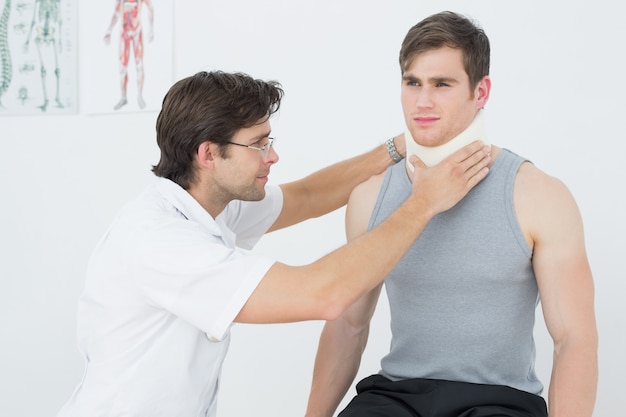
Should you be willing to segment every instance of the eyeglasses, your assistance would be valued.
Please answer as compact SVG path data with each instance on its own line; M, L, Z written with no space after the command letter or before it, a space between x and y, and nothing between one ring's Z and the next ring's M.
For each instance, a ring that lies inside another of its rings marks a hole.
M256 150L261 151L261 155L264 160L267 156L271 147L272 147L274 142L277 139L270 137L268 137L268 142L262 146L258 147L254 146L241 144L229 141L225 143L244 147Z

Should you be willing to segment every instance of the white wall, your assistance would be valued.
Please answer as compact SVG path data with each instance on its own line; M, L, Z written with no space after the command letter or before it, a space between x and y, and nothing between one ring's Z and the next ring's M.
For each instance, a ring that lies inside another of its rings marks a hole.
M390 1L365 3L357 0L301 2L283 1L179 1L175 3L175 79L206 69L236 70L281 81L287 92L282 109L272 123L281 160L273 169L271 181L278 183L295 179L329 163L373 147L402 129L397 52L406 30L421 18L444 9L457 10L478 19L492 40L492 96L487 108L487 121L493 142L532 159L541 169L564 180L577 199L585 222L589 258L596 278L597 317L600 334L600 383L595 416L609 416L626 405L622 391L626 362L626 308L624 304L626 209L623 119L626 113L624 5L612 0L553 2L534 0L513 3L501 1ZM93 116L0 117L0 175L3 187L0 220L0 416L53 416L79 381L84 367L76 349L75 310L89 253L119 207L151 179L150 166L159 158L154 138L155 113ZM219 408L221 416L265 415L294 416L304 412L321 322L237 327L225 367ZM292 264L308 263L344 242L342 210L329 216L266 237L257 249ZM383 299L376 314L360 377L376 372L389 343L386 305ZM548 382L552 347L541 324L538 328L538 373Z

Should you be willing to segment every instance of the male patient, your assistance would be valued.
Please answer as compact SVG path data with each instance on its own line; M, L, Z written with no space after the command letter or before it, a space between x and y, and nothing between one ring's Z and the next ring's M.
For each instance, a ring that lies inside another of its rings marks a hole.
M509 150L493 146L489 175L453 208L435 216L398 265L387 275L385 283L390 305L392 339L389 352L382 360L380 372L357 383L357 395L339 416L418 416L422 417L499 416L545 416L556 417L591 417L597 385L597 333L594 314L594 287L584 245L583 226L577 205L565 185ZM488 143L482 122L491 87L489 75L490 43L483 30L464 16L446 11L424 19L408 31L400 51L402 106L407 129L405 135L407 155L416 154L427 164L435 162L467 142L480 139ZM381 291L382 283L351 306L339 319L327 322L321 336L306 416L332 416L356 375L368 336L369 324ZM411 166L399 163L353 190L346 210L347 239L354 240L383 221L411 194ZM543 387L534 370L535 352L533 329L539 299L549 332L554 342L554 359L547 406L542 396Z

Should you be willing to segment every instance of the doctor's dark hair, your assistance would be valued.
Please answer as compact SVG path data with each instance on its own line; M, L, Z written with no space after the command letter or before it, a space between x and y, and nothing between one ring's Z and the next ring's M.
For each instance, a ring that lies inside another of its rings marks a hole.
M460 49L463 53L464 69L468 75L471 89L475 88L479 81L485 76L489 75L490 61L490 45L489 40L483 29L467 18L454 12L445 11L430 16L419 22L408 31L404 39L400 50L399 61L402 74L408 69L417 55L424 52L445 47Z
M253 126L278 111L284 92L279 82L254 79L245 73L201 72L176 82L165 95L156 124L157 143L161 153L159 162L151 168L156 176L168 178L187 190L194 182L194 157L200 145L207 141L219 144L219 151L224 158L228 156L227 144L240 129Z

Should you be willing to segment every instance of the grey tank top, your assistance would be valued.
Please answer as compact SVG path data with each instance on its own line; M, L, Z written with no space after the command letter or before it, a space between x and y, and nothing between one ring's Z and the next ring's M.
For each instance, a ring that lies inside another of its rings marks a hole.
M508 386L538 395L544 390L534 371L535 347L533 335L536 308L539 302L537 285L532 267L532 252L525 240L516 218L513 205L513 187L518 168L526 160L503 148L493 163L487 177L453 208L434 217L401 261L386 278L385 285L390 307L392 337L390 351L381 361L381 374L391 379L428 378ZM387 170L368 228L372 228L390 215L410 194L412 186L402 162Z

